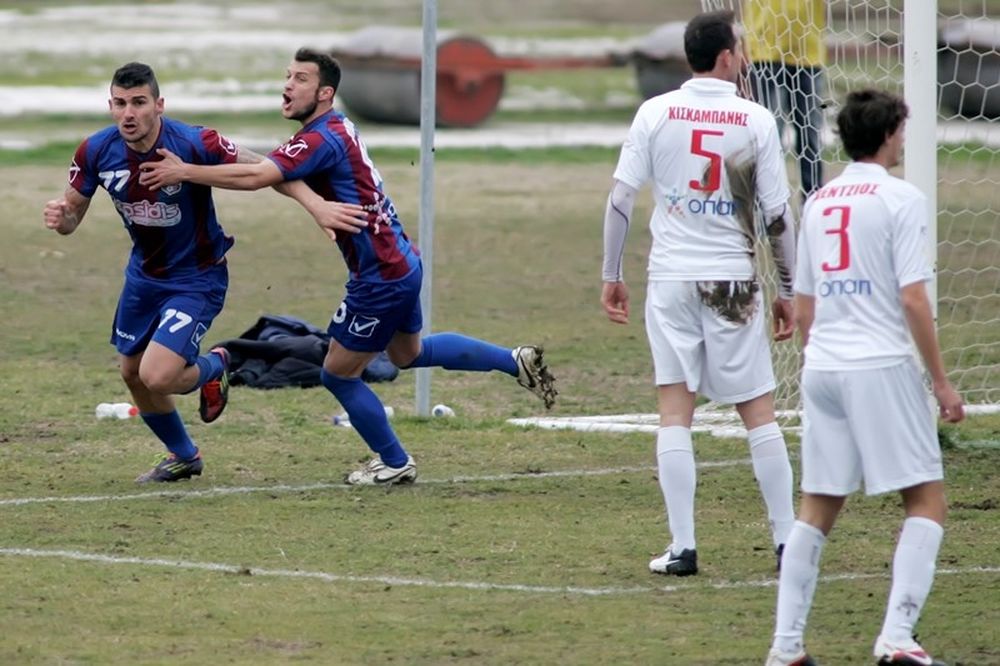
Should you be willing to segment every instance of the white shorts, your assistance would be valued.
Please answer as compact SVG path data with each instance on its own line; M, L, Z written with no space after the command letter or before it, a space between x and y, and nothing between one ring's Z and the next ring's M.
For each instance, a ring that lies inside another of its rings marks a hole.
M654 365L656 386L685 382L690 391L700 393L717 402L728 404L738 404L773 391L775 382L766 332L762 293L748 290L749 281L722 282L650 281L647 288L645 323Z
M841 371L807 370L803 372L801 390L803 399L802 490L814 494L845 496L859 489L863 477L866 494L873 495L943 479L943 467L934 419L916 362L908 360L894 366L869 370Z

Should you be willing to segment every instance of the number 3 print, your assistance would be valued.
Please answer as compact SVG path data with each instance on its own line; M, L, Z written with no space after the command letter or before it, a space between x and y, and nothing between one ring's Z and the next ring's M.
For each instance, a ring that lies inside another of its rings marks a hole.
M850 206L832 206L823 210L823 217L831 217L835 215L839 215L839 226L826 229L825 234L837 236L839 241L839 258L837 265L832 265L827 262L822 263L822 269L829 272L846 270L850 264L850 243L847 231L850 220Z

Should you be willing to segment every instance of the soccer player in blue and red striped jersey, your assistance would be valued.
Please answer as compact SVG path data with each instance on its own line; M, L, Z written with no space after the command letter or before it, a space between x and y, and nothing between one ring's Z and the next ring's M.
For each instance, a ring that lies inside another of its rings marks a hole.
M164 150L162 162L144 164L141 183L152 188L167 188L184 181L225 188L253 190L300 178L326 201L359 204L365 213L348 232L341 224L322 220L322 213L307 205L317 222L332 231L349 270L346 293L328 328L332 338L321 376L324 385L344 407L352 424L376 456L345 478L349 484L366 485L408 483L416 479L416 466L393 432L377 395L360 380L362 370L374 356L385 349L394 364L403 368L436 366L452 370L507 372L551 407L557 393L538 346L527 345L511 349L454 333L441 333L421 338L422 316L419 299L422 277L420 255L405 233L392 202L383 190L383 181L351 120L333 109L333 98L341 77L339 65L329 54L300 48L286 72L282 110L283 117L301 122L303 128L260 163L210 166Z
M200 355L200 342L223 306L228 285L227 252L234 244L217 220L210 187L185 183L154 190L139 182L141 164L162 159L156 150L167 149L194 163L212 165L261 160L261 156L239 148L212 129L192 126L163 116L164 104L153 69L143 63L129 63L116 70L111 81L109 107L114 124L93 134L79 145L69 170L69 183L62 198L46 202L43 213L45 226L65 236L74 232L84 217L99 186L107 191L133 242L110 338L120 355L120 371L143 420L169 451L153 469L137 478L139 483L171 481L202 474L203 462L176 409L172 395L201 389L200 414L206 423L216 420L226 405L228 389L228 355L222 348ZM283 184L282 193L300 197L304 206L315 196L302 182Z

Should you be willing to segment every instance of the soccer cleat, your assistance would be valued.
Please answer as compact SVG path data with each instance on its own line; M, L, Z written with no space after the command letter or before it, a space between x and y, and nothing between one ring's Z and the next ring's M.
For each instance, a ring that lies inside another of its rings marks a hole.
M891 643L881 636L875 642L874 655L878 660L878 664L884 666L894 665L899 666L947 666L942 662L935 660L913 639L902 643Z
M555 378L549 371L544 361L543 356L544 351L542 347L527 345L515 348L512 353L518 369L517 382L543 400L545 406L548 410L554 403L558 393L554 386Z
M223 374L218 378L205 383L200 389L199 414L203 422L210 423L220 417L228 402L229 378L228 370L230 359L229 351L222 347L216 347L209 352L217 354L223 359Z
M673 549L673 545L670 545L662 556L655 558L649 562L649 566L650 572L668 575L683 576L687 576L697 574L698 570L697 563L697 555L695 549L682 549L679 554L674 554Z
M780 574L781 569L783 553L785 548L785 544L779 544L775 550L776 562L776 571Z
M160 455L156 464L152 469L136 478L135 482L141 484L163 482L173 482L183 479L188 479L194 476L200 476L203 469L203 462L200 452L191 460L181 460L173 453Z
M345 477L345 483L349 485L388 485L409 484L415 482L417 475L416 467L413 458L408 456L406 463L402 467L396 468L385 465L378 457L370 460L360 469L352 472Z
M817 666L815 661L802 649L797 652L792 653L779 651L777 648L772 648L769 653L765 666Z

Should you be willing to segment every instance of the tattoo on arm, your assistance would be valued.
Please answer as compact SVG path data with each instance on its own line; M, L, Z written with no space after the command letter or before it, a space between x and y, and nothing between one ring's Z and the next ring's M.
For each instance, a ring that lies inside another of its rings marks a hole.
M786 217L786 213L782 213L779 217L775 218L767 228L767 235L778 276L779 295L783 298L792 298L793 292L794 242L794 233L790 231L789 225Z

